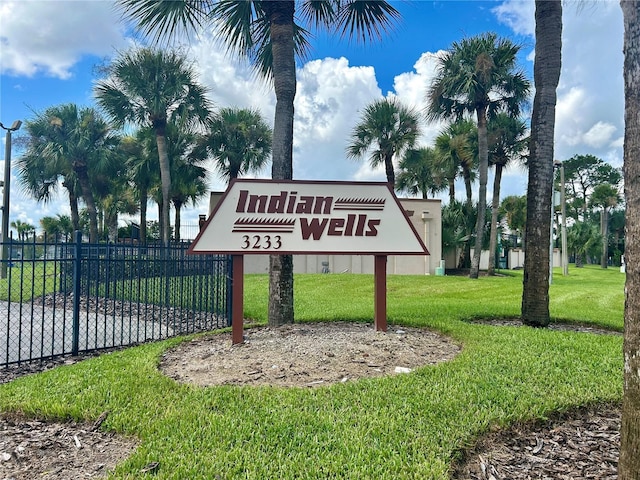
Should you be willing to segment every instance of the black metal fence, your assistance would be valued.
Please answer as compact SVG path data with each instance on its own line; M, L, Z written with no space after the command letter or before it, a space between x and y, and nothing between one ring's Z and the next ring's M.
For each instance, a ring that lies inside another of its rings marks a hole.
M186 255L188 244L171 245L95 244L83 243L78 233L73 243L24 242L10 241L0 264L0 367L16 363L96 350L132 345L188 333L207 331L228 326L231 318L230 257L214 255Z

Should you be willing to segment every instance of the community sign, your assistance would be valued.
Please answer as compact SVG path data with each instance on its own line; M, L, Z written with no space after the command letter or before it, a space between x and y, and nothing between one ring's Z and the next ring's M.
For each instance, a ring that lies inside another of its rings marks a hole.
M360 254L381 255L428 254L427 248L417 233L388 183L375 182L322 182L263 180L233 180L189 249L189 253L219 253L235 255L254 254Z

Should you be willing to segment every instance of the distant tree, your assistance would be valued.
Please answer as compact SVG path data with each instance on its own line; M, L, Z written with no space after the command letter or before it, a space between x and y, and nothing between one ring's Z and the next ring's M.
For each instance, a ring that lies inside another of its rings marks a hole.
M23 242L27 241L28 237L35 234L35 227L27 222L24 222L18 219L19 220L12 221L10 224L11 227L16 230L19 241Z
M171 175L173 179L170 198L175 208L174 237L176 241L180 241L181 217L181 211L184 205L190 201L194 204L208 192L207 183L208 171L202 165L206 157L206 152L202 150L198 154L194 154L194 147L196 143L196 135L183 131L177 126L168 124L167 147L169 155L171 168Z
M169 210L171 186L170 162L167 151L166 138L167 125L170 121L185 128L196 125L204 125L211 112L210 102L207 98L207 90L197 82L195 72L184 57L175 51L146 48L139 48L120 54L105 70L108 78L97 82L94 88L98 103L107 113L118 127L128 123L153 129L156 137L162 187L162 224L164 225L163 242L168 245L170 238L170 223Z
M380 165L384 165L387 181L393 187L395 183L395 170L393 159L402 155L406 150L414 147L420 132L418 113L402 104L397 98L393 97L375 101L366 107L362 114L360 121L353 130L350 141L347 147L347 156L356 159L362 158L370 151L369 161L372 168L376 168Z
M453 43L451 48L440 57L437 72L428 92L428 114L430 119L459 119L468 114L475 115L477 121L478 137L479 183L477 224L475 230L476 237L469 278L478 278L483 236L486 202L486 191L488 172L488 153L487 120L500 111L506 111L514 117L518 116L529 95L530 84L523 72L517 68L517 57L520 47L507 39L502 39L492 32Z
M456 264L456 268L460 269L467 267L467 258L468 246L476 221L477 208L472 204L465 202L453 201L442 207L442 243L444 252L453 251L458 255Z
M619 186L622 179L622 175L621 171L593 155L588 154L586 155L575 155L569 159L563 162L565 174L565 184L567 201L569 209L569 215L573 217L575 221L585 220L589 212L590 203L589 198L596 186L603 183L607 183L615 187ZM556 175L556 181L559 181L559 172Z
M477 143L477 128L471 120L460 119L450 125L436 137L435 147L439 164L446 171L449 185L449 202L455 201L455 191L454 182L461 171L464 182L466 193L466 200L468 204L472 204L472 183L476 180L478 161L474 147Z
M160 173L155 134L151 128L144 128L139 130L132 136L124 137L120 145L120 150L125 159L126 170L125 174L137 197L139 203L140 223L139 241L143 244L147 242L147 209L149 198L149 193L152 188L160 184Z
M428 194L435 195L439 192L446 189L448 184L446 177L446 173L437 161L436 151L430 147L423 147L416 149L411 149L407 150L399 164L399 170L396 176L396 190L402 192L406 192L412 195L419 195L424 199L428 198Z
M595 224L588 222L581 221L575 223L567 228L567 242L569 251L575 252L575 267L582 268L585 260L591 263L590 258L600 252L602 238Z
M526 137L527 128L523 120L501 113L489 120L488 127L489 163L494 166L495 172L493 189L492 210L490 233L488 275L495 275L495 258L497 246L498 219L500 207L500 193L502 174L503 170L509 166L511 162L518 161L522 163L528 147L528 137Z
M227 183L231 180L247 174L259 172L266 164L270 158L272 145L272 132L270 128L257 110L234 108L223 108L214 115L208 126L206 134L201 137L192 155L202 158L208 156L213 158L216 169Z
M500 205L500 213L504 216L508 226L511 231L517 234L523 235L525 231L527 208L526 210L527 203L526 196L508 196L503 199ZM522 246L524 246L525 240L523 237Z
M60 177L64 178L63 184L69 193L72 213L77 215L77 194L79 190L86 206L89 220L89 238L92 243L98 240L97 212L91 179L92 175L108 169L114 157L114 150L118 140L100 114L94 108L80 108L74 104L66 104L49 108L36 115L35 119L26 122L28 135L27 148L19 163L23 185L38 198L48 199L55 188L52 184Z
M601 207L600 215L601 217L601 229L600 233L602 237L601 268L607 268L608 264L608 227L609 223L608 218L609 211L617 206L622 200L617 188L608 183L601 183L595 187L590 198L590 204Z

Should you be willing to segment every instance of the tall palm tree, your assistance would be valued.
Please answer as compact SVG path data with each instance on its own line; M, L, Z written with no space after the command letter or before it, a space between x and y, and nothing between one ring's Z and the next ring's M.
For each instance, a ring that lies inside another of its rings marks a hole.
M108 169L115 155L114 151L118 141L107 124L94 108L80 108L73 103L48 108L43 112L37 114L35 119L26 123L29 136L26 154L19 162L23 183L41 198L48 198L54 188L51 183L61 177L65 178L63 184L68 190L73 215L78 218L76 197L78 189L86 206L89 219L89 240L94 243L98 238L97 213L90 171L95 174Z
M535 93L531 121L531 130L527 201L527 220L526 229L527 249L524 262L523 289L521 315L523 323L530 326L545 327L550 323L549 304L549 271L550 253L549 249L551 221L550 215L553 178L554 144L556 93L561 71L562 23L562 0L535 0L535 48L534 71Z
M210 155L214 160L216 168L221 176L228 182L243 175L261 170L270 158L272 145L272 131L257 110L234 108L222 108L213 118L208 127L208 131L199 141L197 146L192 154L203 156Z
M477 154L473 151L474 137L477 137L477 129L475 125L472 121L465 119L460 119L450 125L436 137L435 146L439 161L442 166L449 174L449 192L450 202L455 201L455 196L454 183L461 170L464 181L466 194L466 200L468 204L472 204L472 182L476 179L477 165Z
M121 126L130 123L142 127L151 127L155 132L161 176L163 204L161 218L164 226L163 241L167 245L171 239L169 233L170 227L169 210L171 186L170 162L167 151L166 138L167 125L169 121L189 127L205 123L210 114L210 103L206 96L207 90L197 82L195 73L185 58L175 51L146 48L139 48L120 54L118 58L106 68L107 79L99 81L95 86L95 95L99 104L108 114L116 125ZM158 4L175 2L157 2Z
M512 117L504 113L500 113L488 123L489 162L493 165L495 170L493 191L489 254L488 275L495 275L495 257L497 246L497 235L498 215L500 207L500 189L503 170L513 161L523 160L528 147L527 128L525 123L521 119Z
M640 471L640 401L640 354L640 266L640 180L640 92L640 37L638 33L640 26L640 3L634 0L621 0L624 26L624 84L625 102L624 173L626 213L626 243L625 247L626 267L623 356L624 360L624 379L620 444L620 455L618 467L619 480L632 480L637 478Z
M347 157L359 159L372 150L369 159L371 167L375 168L380 165L384 165L387 180L391 186L395 186L395 170L393 162L394 157L400 156L408 149L413 148L420 133L418 112L404 105L395 97L375 101L366 107L362 114L360 122L355 126L351 136L351 140L347 148Z
M182 26L191 29L201 28L205 23L217 23L222 38L233 52L250 59L261 73L273 81L276 99L273 138L272 178L282 180L293 179L293 139L294 99L296 91L295 54L304 54L308 47L306 26L331 29L351 39L363 40L372 36L380 37L398 16L397 10L387 1L332 0L324 1L305 0L301 1L287 0L278 1L260 0L245 1L231 0L184 0L168 1L146 0L117 0L126 15L136 21L143 32L154 35L157 39L175 34ZM293 295L293 260L291 255L272 255L270 262L269 324L275 326L294 322ZM297 4L299 16L295 17Z
M455 42L439 60L437 73L429 89L428 96L428 116L432 119L462 118L467 114L475 115L478 129L479 187L475 246L471 265L470 278L478 278L486 207L486 191L488 172L488 155L487 120L499 111L506 111L516 117L529 96L530 85L523 72L517 69L517 57L520 47L509 40L499 38L492 32Z
M181 129L178 125L169 124L167 129L168 137L168 150L173 180L170 198L175 208L174 237L176 241L180 241L181 215L181 208L190 201L194 204L207 193L207 182L208 170L201 165L206 158L206 152L202 150L193 150L196 143L196 135Z
M139 203L140 227L139 239L142 244L147 243L147 211L150 189L155 185L160 184L160 173L155 135L151 128L144 128L137 131L134 136L124 137L120 145L120 149L125 158L126 172L127 179L134 189Z
M600 212L601 220L602 249L601 254L601 268L607 268L608 264L608 218L609 210L616 207L621 201L620 195L617 189L612 185L608 183L602 183L594 188L594 190L591 196L591 205L602 207Z
M436 195L439 192L447 188L447 182L446 173L441 167L438 162L436 153L434 148L428 147L407 150L399 164L399 171L396 177L396 183L395 188L399 191L405 191L412 195L416 195L420 194L423 199L428 198L428 194Z

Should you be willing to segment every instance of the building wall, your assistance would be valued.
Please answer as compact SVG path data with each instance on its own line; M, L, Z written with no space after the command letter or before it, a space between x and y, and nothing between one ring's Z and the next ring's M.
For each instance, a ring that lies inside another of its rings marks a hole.
M389 256L387 262L387 273L392 274L434 275L442 257L441 216L441 200L405 199L401 198L400 201L417 233L424 242L431 255L423 256L411 255ZM369 255L294 255L294 273L322 273L327 270L331 273L360 273L373 274L374 257ZM269 255L244 255L244 267L245 273L267 273L269 269ZM222 196L222 192L212 192L210 196L209 215L213 210Z

